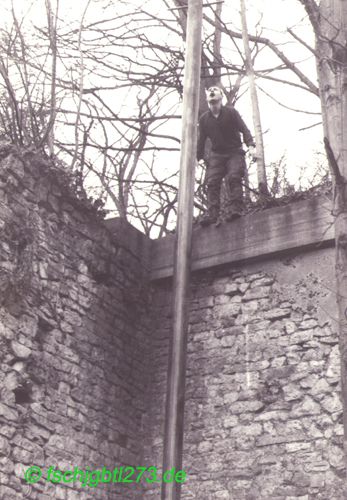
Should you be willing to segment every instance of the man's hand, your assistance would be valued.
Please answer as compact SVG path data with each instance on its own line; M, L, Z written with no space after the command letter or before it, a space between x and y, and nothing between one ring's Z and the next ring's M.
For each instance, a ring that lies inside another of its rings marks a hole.
M206 166L205 160L204 159L200 159L198 162L198 165L203 168L207 167Z
M254 162L256 162L257 158L256 153L256 148L253 146L249 146L248 151L249 156L251 157L251 161Z

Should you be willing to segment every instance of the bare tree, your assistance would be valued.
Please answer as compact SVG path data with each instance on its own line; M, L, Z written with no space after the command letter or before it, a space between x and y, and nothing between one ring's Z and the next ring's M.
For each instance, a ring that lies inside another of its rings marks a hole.
M347 3L343 0L321 0L319 5L313 0L299 0L305 8L315 33L316 43L315 50L321 102L325 145L330 166L334 181L334 193L333 208L335 216L336 267L336 279L339 331L339 341L341 357L341 366L342 396L344 411L344 440L346 472L347 475L347 145Z
M164 6L159 15L144 4L135 8L126 0L111 3L106 0L85 0L78 19L63 23L63 4L49 0L39 0L46 9L46 22L42 24L12 10L12 23L3 23L0 29L0 136L18 144L39 148L51 155L54 147L54 154L75 172L80 189L86 189L89 195L102 199L109 213L136 220L143 214L143 229L157 235L166 233L175 222L175 200L177 187L178 153L180 146L178 129L175 125L179 123L184 62L184 47L187 0L165 0L153 5ZM222 88L231 105L247 91L245 84L246 69L242 51L242 33L233 29L224 19L221 2L206 7L202 48L201 111L206 110L205 88L217 82ZM318 95L318 88L275 44L259 34L250 36L253 63L264 47L277 55L282 65L255 71L258 85L260 80L287 85ZM197 173L196 212L205 204L202 182L203 170ZM283 67L289 67L298 80L286 82L280 75Z
M255 133L257 160L258 185L260 194L268 194L266 173L265 164L265 158L262 127L257 90L255 80L255 76L250 45L248 33L247 22L246 5L245 0L240 0L242 29L242 36L244 48L246 73L248 78L249 83L251 100L253 115L253 121Z

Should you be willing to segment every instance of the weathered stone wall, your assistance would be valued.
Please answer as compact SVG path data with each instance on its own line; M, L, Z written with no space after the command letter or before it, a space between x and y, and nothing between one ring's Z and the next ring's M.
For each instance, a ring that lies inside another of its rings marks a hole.
M0 498L6 500L31 499L129 499L142 498L142 484L105 484L92 488L77 481L73 484L51 484L43 479L31 486L23 481L23 472L31 465L42 466L45 476L50 465L64 472L78 467L81 471L100 469L104 466L112 470L119 465L141 465L143 454L142 420L145 409L145 391L147 384L147 365L149 342L147 269L144 261L129 249L127 228L122 227L115 235L115 228L108 228L88 204L78 201L59 172L49 163L29 153L20 153L12 148L2 148L0 156L0 357L1 361L0 382L1 391L0 412Z
M344 480L342 443L343 439L339 357L336 329L336 312L334 290L334 249L318 249L289 258L274 258L270 260L241 266L225 266L217 270L202 271L194 274L190 306L190 327L188 345L184 457L183 468L188 472L188 479L182 489L182 499L271 500L345 500L342 489ZM154 302L157 321L152 347L153 365L156 369L151 384L152 390L148 420L152 427L148 435L147 454L160 464L162 449L167 358L171 316L171 282L158 283ZM152 487L145 498L160 498L158 489Z
M42 479L32 486L23 481L23 473L30 465L42 466L45 475L50 465L62 470L99 470L104 466L111 470L120 465L161 467L168 344L171 329L171 281L149 282L152 243L126 223L103 221L90 204L78 200L59 169L31 154L2 147L0 159L0 499L140 499L160 499L160 484L100 484L94 488L79 484L51 484ZM182 489L182 499L279 500L343 500L342 416L334 286L334 249L318 247L314 250L300 249L297 255L259 259L254 263L226 265L194 272L191 292L185 418L184 468L189 476Z

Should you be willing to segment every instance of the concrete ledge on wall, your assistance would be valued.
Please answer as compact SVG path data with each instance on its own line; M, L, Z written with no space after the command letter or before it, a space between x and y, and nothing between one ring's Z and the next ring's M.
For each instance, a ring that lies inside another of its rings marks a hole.
M212 226L206 228L194 227L193 233L192 266L193 271L224 264L242 262L261 259L271 255L292 252L298 249L310 249L334 245L334 231L331 201L325 197L321 196L308 200L299 201L285 206L268 209L247 215L231 223L224 223L218 227ZM173 273L173 262L175 239L175 234L151 242L150 263L150 275L152 280L170 277Z

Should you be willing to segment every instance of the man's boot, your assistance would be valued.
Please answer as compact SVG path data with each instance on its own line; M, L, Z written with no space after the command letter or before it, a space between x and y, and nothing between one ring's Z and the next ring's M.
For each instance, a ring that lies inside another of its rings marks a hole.
M242 201L238 200L235 201L237 202L230 203L225 207L226 209L226 213L224 218L226 222L231 222L241 217L242 215L243 209L243 205Z
M200 221L201 226L203 226L204 227L217 222L218 216L218 210L216 209L210 209L203 215Z
M228 213L230 214L226 215L225 219L227 222L231 222L241 217L241 214L236 212L232 213Z

